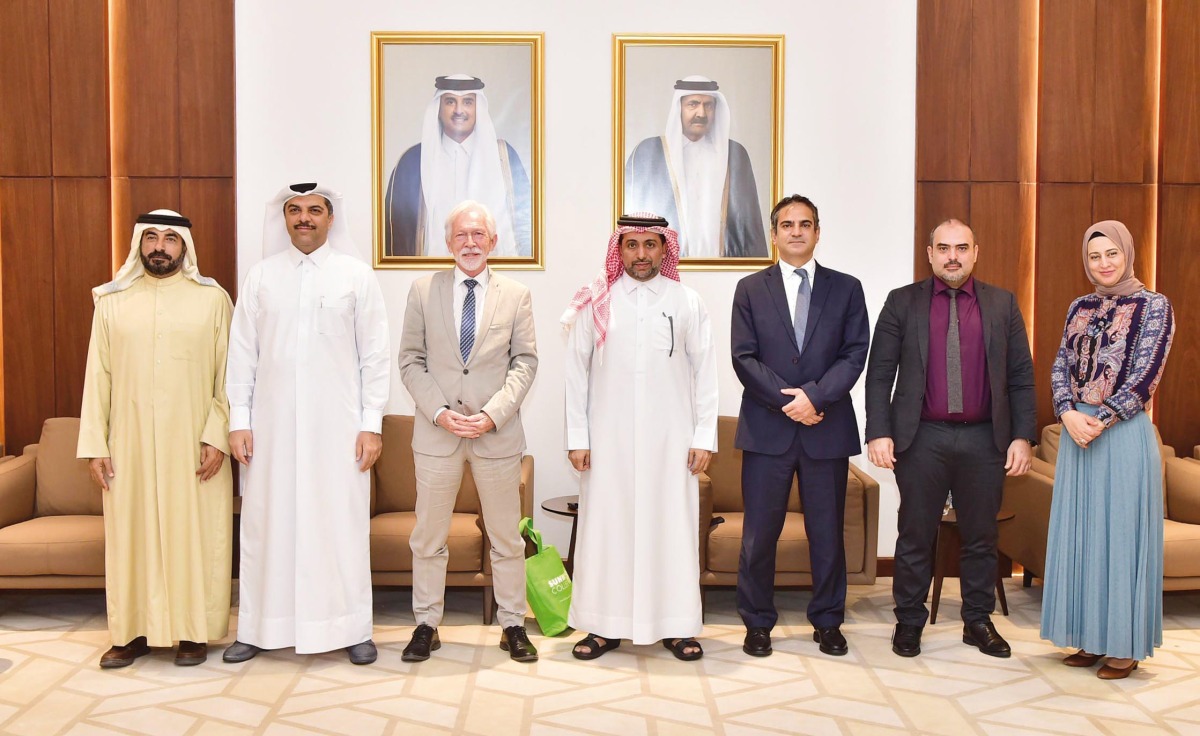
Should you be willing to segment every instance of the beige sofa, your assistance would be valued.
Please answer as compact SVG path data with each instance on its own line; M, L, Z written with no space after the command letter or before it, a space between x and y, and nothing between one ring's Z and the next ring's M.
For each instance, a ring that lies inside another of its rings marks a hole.
M999 552L1025 567L1025 585L1044 574L1049 521L1055 468L1062 426L1056 423L1043 429L1041 442L1036 449L1033 469L1023 477L1006 478L1004 508L1013 512L1016 517L999 525ZM1170 446L1163 445L1159 440L1164 467L1164 590L1200 590L1200 448L1195 449L1196 458L1178 458Z
M414 461L411 447L414 417L387 414L383 421L383 452L372 471L370 549L373 584L381 586L412 586L412 555L409 542L415 523L416 486ZM483 596L483 622L490 625L494 609L489 543L482 519L477 491L468 465L456 502L447 544L449 549L447 586L480 588ZM522 516L531 516L534 493L534 459L527 454L522 460L520 493Z
M736 586L744 514L741 490L741 472L742 452L734 447L737 417L720 417L718 421L718 453L714 455L705 479L701 481L700 562L702 586ZM873 584L876 579L880 488L878 482L852 464L849 473L845 511L844 538L849 584ZM778 545L775 582L777 586L810 586L812 581L807 538L797 484L793 482L787 515Z
M71 588L102 589L104 585L104 538L101 491L90 480L86 460L75 459L80 420L73 418L52 418L45 421L38 444L26 446L22 455L0 463L0 589L58 589Z

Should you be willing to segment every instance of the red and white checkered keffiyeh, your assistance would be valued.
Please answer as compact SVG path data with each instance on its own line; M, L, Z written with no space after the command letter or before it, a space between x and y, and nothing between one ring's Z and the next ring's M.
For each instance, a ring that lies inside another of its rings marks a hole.
M660 267L660 274L675 281L679 281L678 268L680 253L677 232L669 227L653 226L649 227L619 224L609 239L604 271L593 282L580 288L575 294L559 322L569 329L584 306L591 303L595 333L595 348L602 352L611 313L611 286L625 272L620 252L620 243L624 234L632 232L653 232L662 236L666 244L666 251ZM627 219L663 219L657 215L645 211L622 216L617 223Z

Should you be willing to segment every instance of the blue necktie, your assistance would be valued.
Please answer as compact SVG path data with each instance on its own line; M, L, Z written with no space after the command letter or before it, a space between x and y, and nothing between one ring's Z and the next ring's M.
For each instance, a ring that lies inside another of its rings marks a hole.
M800 283L798 287L794 313L794 328L797 346L799 351L803 351L805 333L809 307L810 288L807 273L804 269L795 269L796 274L800 277Z
M479 283L473 279L468 279L463 282L468 290L463 304L460 334L460 352L465 365L471 352L475 338L476 321L475 316L476 300L473 288Z

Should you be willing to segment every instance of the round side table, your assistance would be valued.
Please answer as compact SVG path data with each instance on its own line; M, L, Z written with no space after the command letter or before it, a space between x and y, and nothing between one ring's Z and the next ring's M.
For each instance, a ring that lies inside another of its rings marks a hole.
M568 574L573 576L573 560L575 551L578 516L578 509L579 495L569 495L548 499L541 504L541 508L548 513L571 518L572 522L568 556L564 562L564 566Z
M943 515L939 526L935 549L933 589L929 624L935 624L944 576L956 576L950 570L956 567L961 548L961 538L957 525L956 512L952 509ZM1003 615L1008 616L1008 608L1003 583L1005 577L1011 576L1011 560L1007 572L1000 566L1003 562L1003 555L998 555L998 566L996 580L996 593ZM1013 512L1002 509L997 515L997 524L1016 517Z

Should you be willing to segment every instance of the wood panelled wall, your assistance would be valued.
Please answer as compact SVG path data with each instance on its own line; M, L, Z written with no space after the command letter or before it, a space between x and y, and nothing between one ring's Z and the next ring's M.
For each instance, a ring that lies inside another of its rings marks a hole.
M1200 439L1200 383L1185 376L1200 374L1200 262L1192 255L1200 244L1200 3L1192 0L918 0L918 24L915 276L930 274L926 253L929 230L951 216L971 222L980 245L979 277L1015 291L1030 329L1038 388L1039 427L1054 421L1048 379L1069 302L1092 289L1084 274L1081 253L1084 230L1103 218L1123 220L1137 240L1136 273L1147 285L1167 295L1174 305L1178 328L1166 373L1154 403L1155 418L1165 442L1188 456Z
M129 252L132 224L137 214L165 206L191 218L200 267L233 294L236 287L233 0L5 0L0 7L0 261L0 327L2 331L3 439L9 453L37 440L44 418L79 414L92 311L91 288L109 279Z

